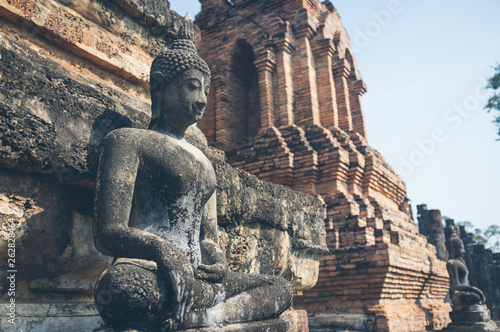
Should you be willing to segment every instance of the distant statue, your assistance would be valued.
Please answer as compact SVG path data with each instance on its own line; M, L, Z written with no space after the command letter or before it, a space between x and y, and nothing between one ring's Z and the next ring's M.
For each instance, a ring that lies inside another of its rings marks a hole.
M96 190L94 232L96 246L102 253L116 257L114 265L101 275L95 289L95 304L106 325L101 331L171 331L197 327L222 325L234 323L275 318L291 305L292 290L288 281L278 277L255 274L246 274L229 271L225 255L219 246L216 209L216 177L212 164L202 152L184 139L186 129L200 119L206 106L210 80L210 71L207 65L197 54L193 40L193 23L187 18L178 40L174 41L169 50L159 55L152 63L150 77L152 105L152 119L148 130L128 128L117 129L106 136L102 143Z
M479 289L470 285L468 278L469 272L464 259L465 250L463 242L456 234L453 234L450 240L452 249L450 255L452 258L448 260L447 267L450 277L450 296L454 307L485 304L486 300L483 292Z
M450 277L450 295L453 307L450 313L450 317L452 321L443 331L452 332L471 332L494 331L499 331L495 322L491 320L490 312L486 304L486 300L485 296L481 290L470 285L468 278L469 271L466 265L463 257L465 253L464 243L458 235L453 221L449 220L447 224L448 241L450 254L450 258L447 263L447 267Z

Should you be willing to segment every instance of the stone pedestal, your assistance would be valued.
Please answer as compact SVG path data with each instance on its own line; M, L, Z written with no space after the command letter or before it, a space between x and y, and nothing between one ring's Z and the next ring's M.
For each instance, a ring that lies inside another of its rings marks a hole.
M490 312L486 305L482 304L483 305L475 305L454 307L452 312L450 312L450 318L452 319L452 323L448 325L449 326L442 331L453 332L471 332L494 331L500 331L495 322L491 320Z
M237 324L233 324L222 327L212 327L184 330L181 332L288 332L289 328L289 322L278 318L278 319L266 320L267 321L252 322Z
M260 321L243 323L227 325L223 326L218 326L199 328L176 330L162 329L162 332L168 332L172 331L181 332L289 332L289 322L280 318L275 319ZM111 329L105 328L95 329L94 332L142 332L138 330L133 330L119 331Z

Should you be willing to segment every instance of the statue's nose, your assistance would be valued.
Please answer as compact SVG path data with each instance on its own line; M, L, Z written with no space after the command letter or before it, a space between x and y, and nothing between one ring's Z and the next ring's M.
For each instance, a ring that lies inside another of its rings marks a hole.
M207 103L207 98L204 92L201 92L199 95L198 101L197 102L200 106L205 107Z

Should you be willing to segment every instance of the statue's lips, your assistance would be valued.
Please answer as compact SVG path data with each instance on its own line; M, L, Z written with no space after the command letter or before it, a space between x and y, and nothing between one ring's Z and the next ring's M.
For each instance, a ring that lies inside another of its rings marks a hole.
M196 115L202 115L204 111L205 108L204 107L202 108L193 107L193 110Z

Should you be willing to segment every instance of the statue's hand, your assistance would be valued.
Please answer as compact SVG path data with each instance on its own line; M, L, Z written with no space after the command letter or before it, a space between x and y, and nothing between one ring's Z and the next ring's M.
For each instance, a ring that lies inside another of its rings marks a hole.
M192 266L182 253L180 251L171 249L169 253L171 255L165 255L158 263L159 274L171 285L173 292L173 297L176 303L175 310L175 317L178 321L182 322L191 309L193 292L194 272Z
M185 318L187 314L190 310L192 305L193 288L193 284L194 278L193 271L183 271L183 269L177 269L169 273L169 279L173 286L174 294L174 298L176 301L175 313L175 317L178 321L182 322Z
M214 282L219 282L224 278L227 273L228 269L227 262L220 262L212 265L200 264L195 272L197 278Z
M225 255L222 251L221 248L212 241L208 240L203 240L200 244L202 255L202 262L195 271L197 278L214 282L218 282L224 278L227 273L228 269L228 264Z

